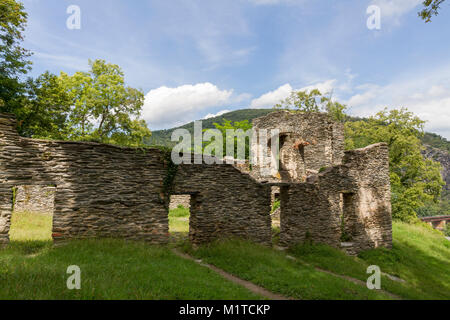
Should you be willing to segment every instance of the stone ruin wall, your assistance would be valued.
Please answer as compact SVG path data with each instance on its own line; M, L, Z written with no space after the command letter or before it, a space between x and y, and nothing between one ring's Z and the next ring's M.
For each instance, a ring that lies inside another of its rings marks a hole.
M305 167L310 171L304 182L267 181L264 176L259 183L254 177L255 172L243 173L232 165L179 165L170 192L165 186L169 167L164 152L158 149L140 150L94 143L35 140L19 137L15 129L15 119L0 113L0 239L0 243L7 243L12 211L12 188L20 186L54 186L53 237L56 241L76 238L117 237L163 244L169 240L168 227L169 192L175 200L179 194L190 197L190 240L197 245L220 238L237 237L271 245L271 219L270 215L272 187L280 187L281 209L281 224L280 243L289 246L308 240L325 243L339 248L341 241L341 220L344 215L346 232L352 236L353 253L379 246L391 247L391 240L390 194L387 145L380 144L344 153L340 125L329 121L324 115L311 115L301 121L320 122L327 132L313 131L307 124L302 128L310 141L300 135L296 136L311 142L304 147ZM343 202L349 203L350 198L351 205L343 216ZM315 161L313 155L326 157ZM304 116L296 116L295 124ZM318 169L325 167L324 171L317 174ZM292 125L285 130L294 130Z
M256 134L261 130L267 130L278 129L280 136L280 168L279 172L275 172L268 169L269 165L265 166L258 165L261 163L259 158L262 140L252 139L252 148L254 168L251 174L259 181L266 181L274 183L281 182L304 182L309 175L317 174L320 169L340 164L344 154L344 129L342 124L333 121L328 115L320 113L294 113L287 111L278 111L256 119L252 122Z
M115 237L163 244L168 242L168 199L164 185L168 172L168 164L164 152L158 149L141 150L87 142L47 141L23 138L17 134L15 118L10 115L0 114L0 243L8 243L13 201L13 188L20 186L55 186L53 217L53 240L60 241L76 238ZM191 209L191 240L196 243L223 236L233 236L251 239L268 244L270 240L270 195L262 191L268 189L247 175L243 175L231 165L203 165L182 165L178 167L176 194L190 194L194 205ZM242 194L236 198L235 192Z
M174 183L173 194L191 194L190 223L189 237L192 242L198 244L208 242L218 238L238 237L269 245L271 244L271 221L270 216L271 200L271 186L267 184L262 184L254 180L250 175L241 173L238 169L231 165L180 165Z
M19 137L15 129L15 119L2 114L0 122L0 242L7 242L12 210L12 188L19 186L56 186L53 215L53 240L93 237L118 237L162 243L168 240L168 221L167 212L160 194L166 170L162 152L156 149L145 152L134 149L117 147L103 144L36 140Z
M15 212L30 212L49 215L53 213L54 208L54 204L55 186L34 186L22 185L16 187L14 197L15 195L14 204L13 202Z
M364 148L345 152L342 165L334 166L317 175L309 177L307 183L291 184L281 184L281 225L280 242L287 246L307 240L327 244L337 248L341 248L342 242L348 242L350 254L380 246L390 248L392 244L392 226L390 196L390 186L388 161L389 157L387 144L381 143ZM340 240L343 232L350 238L346 241Z

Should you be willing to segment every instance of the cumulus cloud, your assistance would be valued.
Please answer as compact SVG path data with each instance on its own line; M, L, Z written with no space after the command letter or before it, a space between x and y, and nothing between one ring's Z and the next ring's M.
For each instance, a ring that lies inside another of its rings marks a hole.
M423 2L423 0L373 0L371 4L380 7L381 11L381 15L382 21L385 20L396 23L400 23L399 22L400 17L409 12Z
M205 116L204 119L208 119L220 116L229 112L231 112L231 110L222 110L215 114L210 113Z
M318 89L323 94L332 92L332 91L335 86L336 80L327 80L323 82L312 85L306 86L298 89L294 89L289 83L281 86L277 89L273 91L268 92L255 99L251 103L251 108L268 108L272 107L278 103L282 100L287 98L293 90L300 91L310 91L314 89Z
M359 116L369 116L386 107L391 108L396 108L405 107L423 120L427 121L425 128L428 131L439 133L448 139L450 138L450 130L449 126L450 120L450 88L439 84L426 83L413 80L409 81L405 80L392 83L384 86L374 85L367 85L358 87L359 92L348 99L347 103L351 108L351 114Z
M180 125L196 119L201 111L213 107L221 106L231 102L233 93L233 90L220 90L217 86L210 83L200 83L193 85L185 85L174 88L165 87L165 86L149 91L145 97L142 115L144 119L148 122L150 128L161 128Z
M314 89L318 89L322 94L326 94L332 92L335 87L336 81L337 80L333 79L331 80L327 80L323 82L314 84L315 85L311 85L298 89L300 91L308 91L308 92Z
M258 98L252 100L251 104L251 108L262 108L273 107L273 106L289 96L289 95L293 90L292 86L290 84L286 84L282 86L281 86L277 89L273 91L271 91L262 95Z

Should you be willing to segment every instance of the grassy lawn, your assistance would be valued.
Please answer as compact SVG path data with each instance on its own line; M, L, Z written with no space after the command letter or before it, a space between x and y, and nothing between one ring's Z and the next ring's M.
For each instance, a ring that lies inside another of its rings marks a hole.
M55 248L49 240L51 236L51 217L30 213L14 213L11 234L11 244L5 249L0 249L0 299L259 299L261 298L244 288L228 281L206 268L200 266L193 262L179 257L172 253L168 247L154 246L142 243L111 239L74 241L64 246ZM81 268L82 290L67 290L66 283L68 276L66 272L69 265L76 265Z
M341 251L325 245L311 244L299 245L284 253L250 243L239 241L219 242L204 246L196 250L187 245L185 251L240 277L258 284L270 290L302 299L353 299L380 298L380 296L361 287L349 287L348 282L342 283L331 275L319 274L307 265L315 266L338 274L352 277L366 282L369 275L366 273L368 265L378 265L382 272L404 279L404 282L395 281L382 274L381 288L405 299L450 299L450 242L439 232L424 224L412 225L394 222L393 227L393 250L379 249L362 252L359 257L348 256ZM288 256L295 257L298 261L292 261Z
M13 214L10 246L0 251L0 299L261 299L241 286L232 283L206 268L177 256L167 247L150 245L143 243L111 239L74 241L60 247L53 247L51 241L51 216L41 215L24 212ZM379 249L363 252L357 257L350 257L339 251L324 245L300 245L283 252L248 242L235 240L217 242L194 249L183 239L181 248L190 254L239 277L252 282L276 293L299 299L392 299L383 292L369 290L364 286L315 270L314 266L339 274L359 279L365 282L369 276L366 272L368 265L378 265L383 272L402 278L407 282L396 282L382 275L381 288L406 299L450 299L450 242L440 233L424 225L409 225L401 223L393 223L394 241L392 250ZM170 211L169 219L172 236L186 235L189 230L189 209L180 208ZM82 290L70 290L66 289L67 269L69 265L79 265L82 273Z
M390 297L380 292L369 290L367 288L325 273L317 271L313 268L288 258L285 253L266 247L248 242L235 240L236 241L219 241L194 250L188 245L183 249L192 255L218 267L241 278L259 285L273 292L299 299L390 299Z
M395 282L383 275L381 282L381 288L407 299L450 299L450 242L443 235L424 224L413 225L394 222L393 227L393 250L379 249L362 252L358 257L350 257L337 250L324 245L300 245L290 250L290 254L300 259L316 266L336 273L353 277L365 281L368 276L366 272L368 265L379 265L381 271L405 280L405 282Z
M72 242L65 246L55 248L45 242L23 243L13 243L6 249L0 251L0 299L257 299L260 298L242 287L229 282L210 270L175 255L166 247L151 246L147 244L117 240L86 240ZM81 269L81 290L68 290L66 286L67 277L66 270L69 265L78 265Z

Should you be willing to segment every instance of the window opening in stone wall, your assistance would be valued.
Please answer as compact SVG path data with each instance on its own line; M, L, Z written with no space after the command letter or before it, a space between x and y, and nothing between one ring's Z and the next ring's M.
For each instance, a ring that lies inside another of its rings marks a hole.
M355 216L355 202L353 193L340 193L341 218L341 242L345 242L345 243L353 241L350 227L350 223L351 219Z

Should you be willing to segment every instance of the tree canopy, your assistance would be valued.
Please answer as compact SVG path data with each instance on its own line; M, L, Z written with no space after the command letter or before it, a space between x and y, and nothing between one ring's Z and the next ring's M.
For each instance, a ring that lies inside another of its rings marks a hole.
M280 109L284 109L292 111L305 112L325 112L329 114L334 120L341 122L345 120L345 114L346 106L332 99L331 94L328 97L326 94L322 94L318 89L314 89L309 91L294 91L285 99L276 104L273 108Z
M63 104L68 102L70 106L67 117L69 128L68 138L75 140L85 140L89 139L107 143L115 143L134 146L143 144L143 139L149 137L150 133L144 121L138 119L145 99L142 91L125 85L124 74L120 67L114 64L107 63L103 60L88 61L90 68L89 72L76 72L72 77L63 72L57 79L57 86L61 91L59 95Z

